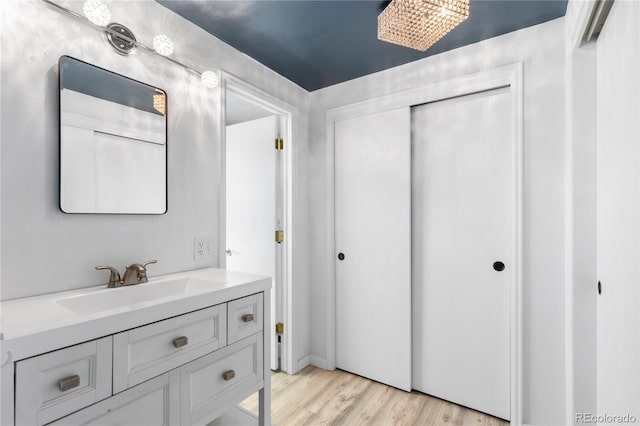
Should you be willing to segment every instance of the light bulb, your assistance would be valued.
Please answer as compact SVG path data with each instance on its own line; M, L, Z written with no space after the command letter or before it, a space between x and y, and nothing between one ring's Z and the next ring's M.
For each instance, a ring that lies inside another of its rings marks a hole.
M86 0L83 6L83 10L84 14L90 22L96 25L101 26L105 26L109 23L111 19L111 15L109 10L107 6L99 0Z
M214 88L218 86L218 77L216 73L212 71L206 71L201 74L201 79L204 86L210 88Z
M172 54L174 50L174 44L171 39L167 36L163 34L157 34L153 39L153 47L157 53L163 56L168 56Z

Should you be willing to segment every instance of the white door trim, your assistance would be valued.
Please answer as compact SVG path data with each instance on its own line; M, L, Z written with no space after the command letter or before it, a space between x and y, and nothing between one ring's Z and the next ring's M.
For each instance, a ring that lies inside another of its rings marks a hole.
M516 63L497 68L428 85L341 107L328 110L325 117L326 131L325 149L326 173L326 204L327 232L325 236L325 254L324 259L329 281L326 308L326 365L328 369L335 369L335 340L336 336L335 299L335 153L334 127L336 121L352 118L398 108L422 104L504 87L511 87L514 149L515 191L516 206L514 216L514 240L513 257L515 264L511 272L514 285L511 294L511 354L510 376L511 384L511 424L522 425L522 314L523 258L522 254L523 192L523 119L524 115L523 98L523 63Z
M288 373L295 373L294 362L292 327L293 321L292 294L292 274L293 232L292 175L295 144L293 140L293 130L292 126L293 118L298 112L297 108L282 100L252 85L225 71L221 71L221 105L220 140L218 172L220 184L219 233L218 261L221 268L226 267L226 133L225 129L226 115L226 93L230 91L267 110L281 117L280 128L281 136L284 140L284 193L282 210L283 214L282 223L285 237L283 244L283 258L281 286L274 293L276 308L276 321L285 323L285 332L282 337L282 370Z
M585 312L584 299L576 297L576 280L584 279L585 273L582 262L595 263L596 259L595 235L596 231L595 222L591 231L585 232L585 219L590 213L595 220L595 203L591 206L594 211L585 213L585 201L591 197L595 200L596 186L587 191L579 178L585 179L582 170L595 168L595 153L590 155L587 147L595 146L596 123L588 118L596 115L596 73L596 39L584 44L583 37L587 30L598 2L571 1L568 6L566 16L566 29L565 106L566 127L565 132L565 298L565 424L570 425L576 424L576 410L596 413L595 390L595 376L592 380L593 388L588 389L589 393L593 392L593 400L590 405L584 395L584 386L577 392L576 365L584 366L587 349L598 351L596 346L585 348L585 335L595 344L596 338L596 329L581 327L581 321L576 322L576 311ZM590 278L594 286L597 281L594 267ZM593 253L593 259L586 258L584 253L590 249ZM589 123L586 127L583 123L577 125L582 119ZM595 315L595 294L592 309ZM595 375L595 371L588 374Z

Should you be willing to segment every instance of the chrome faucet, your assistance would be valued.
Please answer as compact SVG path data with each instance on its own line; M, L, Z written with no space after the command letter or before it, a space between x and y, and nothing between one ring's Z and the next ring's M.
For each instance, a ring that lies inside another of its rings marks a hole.
M116 268L109 266L96 266L95 270L110 270L110 275L108 284L108 288L112 288L139 284L148 282L146 267L148 265L157 263L157 260L151 260L141 264L137 262L126 267L124 275L121 280L120 275Z

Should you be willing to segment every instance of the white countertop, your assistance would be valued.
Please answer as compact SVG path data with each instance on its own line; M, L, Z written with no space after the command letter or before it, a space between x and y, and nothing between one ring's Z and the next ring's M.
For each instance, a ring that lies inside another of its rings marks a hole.
M148 283L125 287L109 289L104 285L0 302L0 364L21 359L79 343L214 305L266 290L271 287L271 278L213 268L197 270L150 278Z

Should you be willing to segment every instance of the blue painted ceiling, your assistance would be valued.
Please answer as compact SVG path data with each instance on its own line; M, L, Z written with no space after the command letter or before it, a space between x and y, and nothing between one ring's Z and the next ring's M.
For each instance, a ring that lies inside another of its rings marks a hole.
M156 0L161 4L309 91L315 90L476 42L564 16L567 4L567 0L470 0L470 17L426 51L421 52L377 40L377 17L389 2L376 0L347 1L279 0L274 1Z

